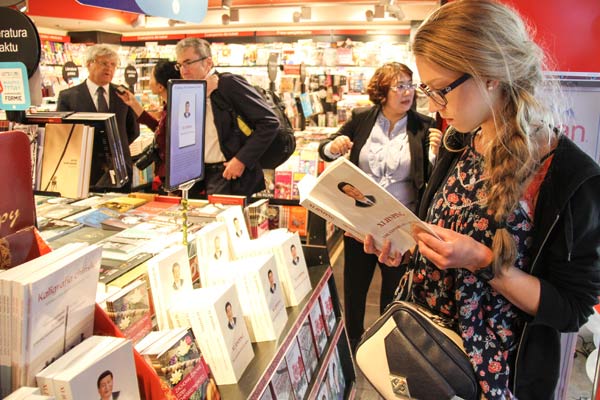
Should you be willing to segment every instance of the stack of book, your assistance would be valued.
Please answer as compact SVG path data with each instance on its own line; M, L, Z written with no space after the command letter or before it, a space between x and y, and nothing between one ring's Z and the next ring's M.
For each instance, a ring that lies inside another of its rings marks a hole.
M80 344L36 375L37 382L43 394L52 395L59 399L70 400L101 398L119 398L136 400L140 399L133 353L132 342L126 339L107 336L92 336Z
M0 274L0 304L5 305L0 310L1 332L0 373L3 396L23 385L35 385L35 374L51 363L71 348L92 335L96 290L100 265L101 249L96 246L88 246L84 244L71 244L37 258Z
M178 328L191 326L203 353L215 377L217 385L236 384L254 356L249 335L241 313L242 308L235 289L233 285L221 285L213 287L197 289L187 292L179 293L172 303L170 314Z
M285 296L285 306L289 307L298 305L311 290L311 285L300 239L297 233L292 233L284 229L279 229L268 232L257 239L245 242L240 242L235 255L239 258L244 258L252 256L267 254L274 254L279 277L282 283Z

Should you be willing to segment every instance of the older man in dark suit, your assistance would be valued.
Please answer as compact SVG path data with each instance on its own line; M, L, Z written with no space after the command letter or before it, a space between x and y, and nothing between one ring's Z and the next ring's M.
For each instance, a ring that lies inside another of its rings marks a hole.
M129 178L132 178L132 164L129 146L139 135L139 128L134 111L122 101L116 93L116 85L111 84L116 69L119 63L118 54L108 46L99 44L88 48L86 54L86 64L89 74L88 78L82 83L59 93L56 111L95 112L115 113ZM130 190L130 182L124 189ZM94 149L94 153L98 153L99 149Z

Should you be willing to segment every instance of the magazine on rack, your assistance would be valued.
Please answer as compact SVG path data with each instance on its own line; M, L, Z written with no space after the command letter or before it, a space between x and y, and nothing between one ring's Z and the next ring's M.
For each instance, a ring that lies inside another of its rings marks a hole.
M390 239L392 246L392 251L397 251L402 254L416 244L411 232L414 224L438 237L433 231L411 211L356 166L342 156L329 165L318 179L308 174L299 182L300 204L311 211L356 237L362 239L368 234L372 234L377 248L381 248L385 239Z

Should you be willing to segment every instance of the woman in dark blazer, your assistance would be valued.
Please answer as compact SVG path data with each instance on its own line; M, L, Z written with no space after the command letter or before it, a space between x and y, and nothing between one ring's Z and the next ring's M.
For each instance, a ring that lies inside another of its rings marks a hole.
M376 70L368 85L368 95L375 106L353 110L351 119L342 126L338 132L320 143L319 150L320 156L326 161L332 161L350 151L349 159L411 210L416 211L441 139L441 132L434 128L435 120L412 110L416 86L412 81L412 71L404 64L393 62L385 64ZM393 295L403 271L398 268L392 268L378 263L376 256L363 252L363 244L345 235L344 240L344 301L347 332L353 348L358 342L364 330L364 319L366 298L376 264L381 269L382 283L380 297L380 313L393 299Z

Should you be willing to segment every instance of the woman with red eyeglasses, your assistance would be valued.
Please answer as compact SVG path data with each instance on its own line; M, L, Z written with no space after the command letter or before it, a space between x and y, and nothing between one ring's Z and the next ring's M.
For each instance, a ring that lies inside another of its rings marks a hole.
M392 62L383 65L376 70L368 85L369 98L375 104L371 107L354 109L350 120L344 124L336 134L320 143L319 152L324 160L331 161L349 152L349 159L406 206L414 211L418 209L418 203L427 182L433 160L440 144L441 132L434 128L435 120L412 110L416 86L413 82L411 70L404 64ZM380 313L391 302L403 271L377 263L376 256L364 253L362 244L353 238L344 236L344 297L345 319L348 336L353 347L358 343L364 330L364 319L367 294L375 269L378 264L383 277L380 298Z

